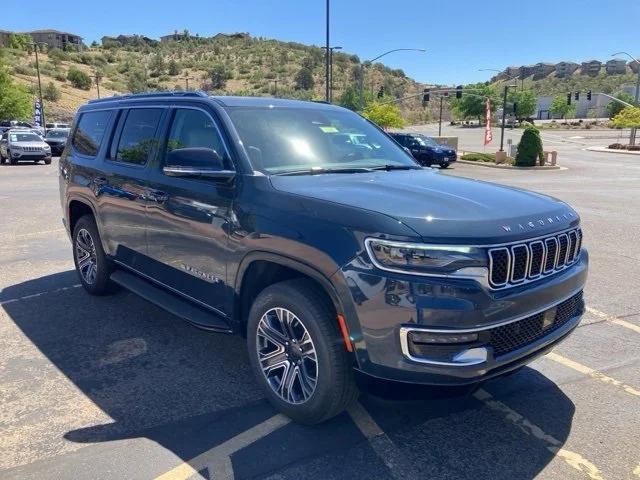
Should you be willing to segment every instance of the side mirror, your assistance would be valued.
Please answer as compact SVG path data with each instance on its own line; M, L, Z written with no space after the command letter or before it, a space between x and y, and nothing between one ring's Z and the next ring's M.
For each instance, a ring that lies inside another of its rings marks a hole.
M191 147L172 150L167 156L166 165L163 169L164 173L169 176L180 177L198 177L221 178L229 179L235 177L235 172L231 170L225 170L223 159L214 149L199 147Z

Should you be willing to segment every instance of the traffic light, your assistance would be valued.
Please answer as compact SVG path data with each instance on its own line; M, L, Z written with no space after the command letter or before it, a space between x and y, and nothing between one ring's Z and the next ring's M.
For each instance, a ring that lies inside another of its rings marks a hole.
M447 91L443 92L443 96L446 97L450 96L449 95L449 93L450 92Z
M575 97L574 97L576 101L579 101L579 98L580 92L575 92Z
M383 98L384 96L384 86L380 86L377 96L379 98Z
M591 90L589 90L586 95L587 100L590 101L591 101L592 97L592 93Z
M572 95L573 94L569 93L567 95L567 105L571 105Z
M458 85L456 88L456 98L459 99L462 97L462 85Z
M424 107L429 101L430 99L430 89L423 89L423 94L422 103Z

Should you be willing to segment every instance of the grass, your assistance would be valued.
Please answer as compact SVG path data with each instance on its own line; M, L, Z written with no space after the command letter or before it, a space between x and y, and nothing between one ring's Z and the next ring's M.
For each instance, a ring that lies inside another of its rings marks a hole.
M490 163L495 163L495 153L468 152L466 152L459 158L462 160L481 162ZM514 165L515 159L512 157L507 156L505 164Z

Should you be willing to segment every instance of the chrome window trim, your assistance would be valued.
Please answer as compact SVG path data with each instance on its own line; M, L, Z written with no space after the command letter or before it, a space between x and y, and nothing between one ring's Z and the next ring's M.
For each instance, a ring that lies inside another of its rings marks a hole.
M493 287L499 288L508 284L510 276L511 268L511 253L510 249L505 247L497 248L488 250L489 262L489 285ZM491 274L493 270L493 258L492 253L496 251L503 251L503 250L507 252L507 274L504 282L500 283L493 283Z
M528 276L529 252L528 243L523 243L521 244L513 245L510 249L511 253L513 256L513 260L514 268L511 268L509 273L510 283L515 284L519 284L525 281ZM517 280L514 279L515 263L516 257L515 248L524 248L526 255L525 266L524 273L521 279Z

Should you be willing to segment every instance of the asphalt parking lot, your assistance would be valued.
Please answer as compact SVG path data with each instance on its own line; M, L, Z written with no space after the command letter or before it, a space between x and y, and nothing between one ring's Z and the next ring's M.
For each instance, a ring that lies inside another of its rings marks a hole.
M486 384L472 396L430 399L424 393L398 401L363 395L352 410L319 427L304 427L290 422L268 406L250 375L243 339L201 332L124 290L108 297L90 297L79 286L72 264L70 243L61 225L57 180L57 159L50 165L0 166L0 477L4 479L193 479L198 478L339 479L346 478L387 479L640 479L640 247L640 157L586 152L586 146L608 143L595 135L572 139L579 134L554 132L543 135L546 148L557 148L564 171L508 171L458 164L445 173L519 186L554 195L572 204L582 217L586 245L591 255L590 279L586 293L588 311L577 331L554 351L513 375ZM482 131L445 128L445 134L460 134L462 146L475 144ZM422 130L434 133L431 125Z

